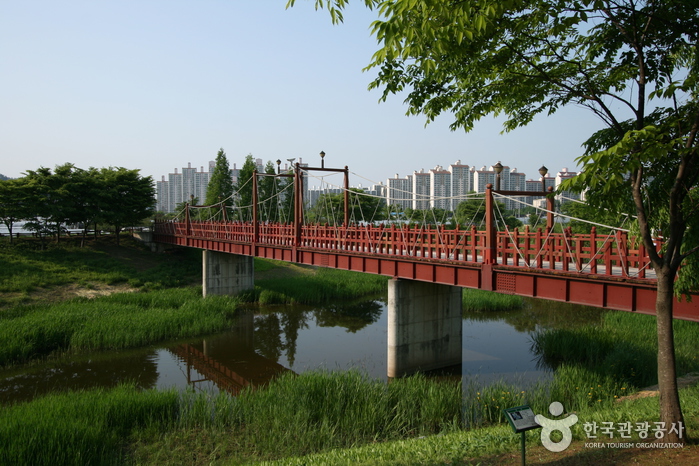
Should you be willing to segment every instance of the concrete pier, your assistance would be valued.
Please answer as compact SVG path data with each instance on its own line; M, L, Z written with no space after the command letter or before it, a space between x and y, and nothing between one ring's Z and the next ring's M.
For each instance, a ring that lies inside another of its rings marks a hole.
M419 371L424 371L448 367L462 362L462 291L461 287L399 279L391 279L388 285L388 349L387 372L388 377L399 377Z
M202 279L203 291L203 296L214 295L235 295L243 291L254 288L254 258L251 256L247 256L207 250L203 250L202 262L203 266L203 275Z

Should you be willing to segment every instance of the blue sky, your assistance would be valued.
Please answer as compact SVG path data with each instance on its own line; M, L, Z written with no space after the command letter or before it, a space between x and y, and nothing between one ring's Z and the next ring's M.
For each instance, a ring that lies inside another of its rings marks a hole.
M138 169L157 180L177 167L206 165L223 146L231 163L242 164L247 153L265 161L302 157L304 162L319 165L319 151L326 151L326 166L349 166L351 171L373 181L460 161L479 167L500 161L534 178L543 163L554 173L564 166L574 170L581 143L603 124L581 107L566 109L549 118L540 117L528 127L501 136L501 121L491 118L481 121L471 133L449 131L449 114L424 127L425 117L407 117L401 96L379 104L380 91L366 90L375 73L362 71L378 47L368 28L375 15L357 2L345 15L345 24L333 26L326 11L315 11L311 1L299 0L294 8L285 10L286 0L144 0L80 1L0 0L0 173L16 178L27 170L71 162L82 168L116 166ZM369 182L352 176L352 185Z

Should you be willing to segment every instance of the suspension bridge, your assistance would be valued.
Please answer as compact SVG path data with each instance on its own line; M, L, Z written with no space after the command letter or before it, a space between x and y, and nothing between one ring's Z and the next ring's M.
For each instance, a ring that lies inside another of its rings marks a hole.
M643 244L623 229L610 228L608 233L599 234L595 225L587 234L573 234L569 228L554 228L556 215L552 191L530 192L499 190L488 184L485 194L480 193L485 209L483 228L475 224L450 228L438 219L432 223L376 222L361 209L361 193L349 190L349 170L296 166L291 174L253 174L251 204L229 208L224 201L212 206L187 206L175 220L155 222L153 242L203 249L203 294L232 294L254 287L253 257L390 276L389 284L389 376L398 376L418 369L426 370L461 362L461 288L474 288L516 295L646 314L655 314L656 279ZM510 229L505 226L496 199L540 196L546 198L546 227L534 229ZM324 223L313 223L303 198L304 177L317 171L325 171L343 176L342 185L333 187L343 199L342 209L331 202L315 207L316 215L325 208ZM692 302L675 300L674 318L699 321L699 299ZM260 200L258 181L264 175L276 181L287 179L283 189L266 189L266 198ZM654 246L661 251L662 239L658 238ZM277 219L270 218L269 211L276 212Z

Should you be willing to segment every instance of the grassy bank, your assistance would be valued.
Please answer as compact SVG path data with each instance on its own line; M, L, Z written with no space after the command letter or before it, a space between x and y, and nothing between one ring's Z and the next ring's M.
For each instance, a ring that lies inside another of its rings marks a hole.
M23 363L55 353L132 348L172 339L214 332L230 326L240 301L233 297L219 296L202 299L200 290L194 288L135 293L121 293L94 299L77 298L50 305L19 306L6 311L0 316L0 366Z
M461 426L461 392L459 384L440 382L417 377L396 380L389 384L371 380L355 372L339 373L308 373L298 376L288 375L274 381L265 389L244 392L236 398L223 395L213 397L200 393L178 393L171 391L140 391L129 385L114 389L57 394L7 408L0 412L0 464L34 465L53 464L237 464L261 461L293 464L473 464L491 458L485 464L502 464L503 455L516 462L520 439L507 424L491 424L464 430ZM576 442L588 441L583 424L610 422L652 423L658 420L657 398L643 398L602 406L587 406L577 411L578 421L571 429ZM699 387L681 390L681 400L686 412L686 424L689 431L699 428ZM527 435L528 449L541 452L538 430ZM580 463L571 461L565 464L604 464L604 455L598 454L592 460L584 454ZM629 441L643 441L635 431ZM562 459L550 453L546 462Z
M462 294L462 308L463 312L497 312L521 309L525 304L523 298L519 296L498 293L476 289L464 288Z
M290 273L282 277L257 279L254 294L246 296L249 300L258 302L262 305L273 304L312 304L342 301L385 292L387 288L387 277L376 275L325 268L317 268L311 273ZM255 264L256 270L262 267L268 267L272 261L258 260Z
M144 245L125 235L120 246L116 246L112 237L90 238L82 248L79 239L64 239L60 244L50 243L48 249L42 250L39 242L32 238L22 238L12 247L5 237L0 240L0 310L17 305L57 301L80 295L94 295L106 288L112 291L128 289L153 290L184 286L201 283L201 253L192 249L177 249L164 254L153 254Z
M621 312L610 312L603 314L600 324L583 326L575 329L548 329L533 334L534 349L549 366L562 370L572 371L576 370L588 372L588 378L596 380L613 379L623 386L639 388L657 383L657 338L655 316ZM680 320L674 320L675 347L678 374L699 370L699 323Z
M483 465L520 464L520 435L513 433L510 425L501 424L472 429L445 433L441 435L381 443L374 443L350 449L337 449L301 457L261 462L268 465L306 465L387 464L426 464ZM550 452L541 445L540 430L535 430L526 434L526 450L527 464L595 465L600 464L696 464L699 459L699 448L694 443L686 444L685 448L672 451L660 450L605 448L585 448L585 442L646 442L634 432L631 439L610 439L606 436L588 440L583 423L622 422L641 423L658 421L658 398L643 398L602 408L587 408L577 412L578 422L572 427L573 441L570 447L563 452ZM685 419L688 430L696 432L699 426L699 387L681 389L680 398L686 413ZM235 462L223 462L230 465Z
M125 386L112 390L100 390L53 395L7 408L0 412L0 464L122 464L133 461L142 464L209 464L212 460L221 459L235 463L266 459L276 459L331 449L459 429L461 390L456 383L435 383L419 377L398 380L388 385L383 382L370 380L356 372L339 373L309 373L298 376L290 375L279 378L263 390L247 391L234 398L224 395L211 398L204 394L144 391Z

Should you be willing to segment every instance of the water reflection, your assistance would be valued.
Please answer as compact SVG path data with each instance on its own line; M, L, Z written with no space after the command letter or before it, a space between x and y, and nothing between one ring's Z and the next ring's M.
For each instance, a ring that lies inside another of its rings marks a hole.
M230 331L221 334L145 349L84 355L29 367L0 371L0 404L30 399L36 395L59 390L73 390L97 387L112 387L127 380L143 388L190 388L210 392L223 390L236 394L244 387L263 385L279 374L290 371L301 372L323 368L331 370L357 368L378 379L386 379L387 331L386 303L384 298L360 302L322 307L286 306L250 310L242 314ZM531 352L530 333L542 327L567 327L598 321L603 311L531 300L524 310L501 313L468 313L463 320L463 362L455 377L463 376L465 384L485 384L496 379L525 385L552 376L546 367L537 366L538 359Z
M168 348L170 352L178 357L186 367L185 374L187 384L196 389L206 383L209 390L213 387L219 390L223 390L235 395L241 390L249 386L262 386L278 375L289 370L275 361L256 353L254 345L254 317L252 313L244 313L237 321L235 326L230 332L204 339L195 343L184 343Z
M101 387L114 387L126 381L131 381L139 388L150 388L155 385L159 376L157 368L157 357L152 352L148 353L140 351L96 355L91 357L76 357L68 361L54 362L37 365L27 368L8 369L0 372L0 403L5 404L11 402L25 401L46 393L73 390L80 390Z

